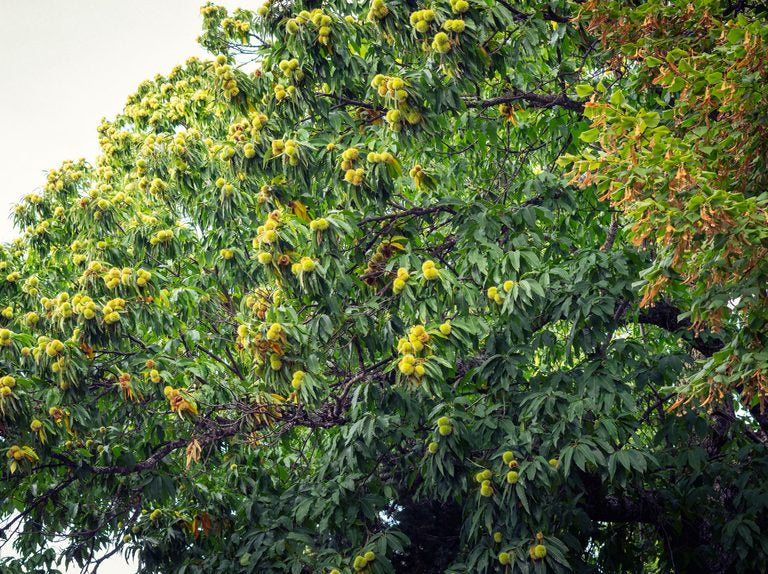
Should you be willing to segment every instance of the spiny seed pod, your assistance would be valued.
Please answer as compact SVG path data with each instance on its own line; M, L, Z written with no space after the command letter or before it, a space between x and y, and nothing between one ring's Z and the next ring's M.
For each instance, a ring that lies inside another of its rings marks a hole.
M437 52L442 54L447 53L450 49L450 42L448 36L445 32L438 32L435 36L431 45L433 50Z
M449 31L457 33L463 32L465 28L465 24L463 20L459 19L450 20L450 19L445 21L443 25L443 29Z
M440 274L438 269L434 267L430 267L423 271L424 279L429 281L438 279Z
M308 257L302 257L300 261L301 267L303 272L310 272L316 269L316 264L314 260Z
M310 221L310 229L314 231L321 231L325 230L329 228L329 223L327 219L323 218L320 218Z
M456 14L463 14L469 10L469 3L465 0L451 0L451 5L452 11Z

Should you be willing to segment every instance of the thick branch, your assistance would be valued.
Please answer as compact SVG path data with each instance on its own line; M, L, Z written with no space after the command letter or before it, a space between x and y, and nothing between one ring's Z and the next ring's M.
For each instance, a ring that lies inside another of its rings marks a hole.
M607 233L606 239L604 243L601 247L601 251L609 251L612 247L615 241L617 234L619 226L619 221L618 217L615 212L612 217L611 223Z
M581 113L584 111L584 103L570 99L566 94L543 94L531 92L524 92L513 89L510 93L497 97L484 100L465 95L464 100L468 108L477 108L484 109L504 103L522 101L535 108L547 108L560 107ZM348 105L380 112L385 112L386 108L365 101L352 99L332 93L317 92L316 96L330 98L344 105Z
M638 319L639 323L655 325L672 333L677 333L686 338L690 338L692 346L706 357L710 357L716 352L722 349L724 345L722 341L716 339L704 338L699 335L690 336L691 323L689 319L685 319L679 320L678 317L681 313L680 309L668 302L663 300L641 310Z
M226 351L233 363L228 363L201 345L198 344L197 347L198 348L211 358L219 363L228 369L237 376L244 381L244 378L240 370L229 351L228 347Z
M759 426L761 430L756 435L761 443L768 445L768 412L763 412L759 405L750 408L749 411L752 416Z
M584 111L584 103L569 98L564 94L542 94L530 92L523 92L513 89L510 93L494 98L483 100L470 99L466 101L467 107L484 109L495 106L500 104L518 101L523 101L535 108L543 108L560 107L581 113Z
M415 208L375 217L369 217L360 221L360 225L388 220L392 220L410 216L417 216L440 212L455 213L453 209L447 206L441 205L427 208Z
M603 494L602 482L599 476L586 473L580 473L585 489L584 509L592 520L603 522L639 522L653 524L658 524L661 518L660 513L660 506L653 492L639 489L636 498L622 497L611 494Z
M504 6L513 16L514 19L518 21L524 21L534 17L534 14L528 14L517 9L505 0L498 0L500 4ZM570 18L553 13L550 9L545 9L541 15L543 19L560 23L566 23L570 22Z
M95 474L117 474L122 475L135 473L150 469L156 465L173 451L183 447L189 443L189 439L178 439L166 443L146 459L133 466L121 466L117 465L109 466L96 466L89 469ZM233 422L229 427L218 432L197 439L201 447L208 444L236 434L240 427L239 422Z
M71 475L56 486L52 487L38 497L22 511L15 515L7 523L0 525L0 534L6 539L0 545L0 549L9 541L6 531L12 527L17 522L28 515L38 507L56 495L76 480L77 476Z
M706 357L710 357L725 346L723 341L709 337L705 338L699 335L690 336L691 323L687 318L679 321L680 310L669 302L660 301L642 310L638 319L639 323L655 325L672 333L678 333L685 338L690 340L692 346ZM768 433L768 412L761 412L760 408L757 406L750 408L750 413L761 429L760 434L756 436L760 442L764 443ZM738 385L735 390L742 390Z
M334 415L339 416L345 404L349 392L354 385L359 382L366 379L385 365L392 360L391 356L377 362L369 367L364 369L355 375L342 382L342 387L339 393L334 410Z
M190 439L177 439L165 443L161 446L150 456L137 464L130 466L117 465L105 466L94 466L86 467L88 471L94 474L103 474L126 475L141 472L152 468L172 452L177 449L184 447L189 443ZM237 433L240 427L239 421L233 421L228 427L211 434L203 436L197 439L200 445L203 446L233 435ZM77 468L79 464L72 460L60 454L54 452L50 455L56 459L73 468Z

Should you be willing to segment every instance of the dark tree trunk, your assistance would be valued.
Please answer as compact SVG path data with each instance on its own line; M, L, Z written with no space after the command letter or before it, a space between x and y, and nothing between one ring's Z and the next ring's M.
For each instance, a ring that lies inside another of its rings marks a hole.
M394 515L400 530L409 537L411 543L402 555L396 556L392 561L397 574L442 574L455 559L459 544L460 533L463 522L461 507L454 503L416 502L408 498L399 501L400 508Z

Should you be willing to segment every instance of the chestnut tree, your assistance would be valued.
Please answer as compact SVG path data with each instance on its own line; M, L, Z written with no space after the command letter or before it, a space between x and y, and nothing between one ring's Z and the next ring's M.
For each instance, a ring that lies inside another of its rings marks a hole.
M116 551L134 556L142 573L333 573L756 572L768 569L768 414L763 410L768 383L768 23L764 4L731 0L428 0L270 0L231 13L212 4L202 7L202 44L211 53L141 84L118 116L97 127L102 153L94 162L66 161L15 209L19 238L0 248L0 448L5 456L0 477L0 536L20 557L0 560L3 573L55 572L67 563L91 572Z

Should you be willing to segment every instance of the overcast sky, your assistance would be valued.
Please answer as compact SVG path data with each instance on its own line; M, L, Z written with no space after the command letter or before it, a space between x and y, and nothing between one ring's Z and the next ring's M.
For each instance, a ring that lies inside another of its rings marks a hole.
M99 152L96 129L102 117L112 118L121 110L127 97L142 80L167 72L191 55L206 56L195 40L201 32L200 0L0 0L0 70L4 76L0 83L0 243L19 234L11 227L9 215L12 204L45 183L45 170L56 167L65 159L94 158ZM252 8L259 4L258 0L221 0L216 3L232 9L237 7Z
M59 165L64 159L95 158L99 151L96 129L102 117L111 118L122 109L127 97L142 80L167 72L191 55L206 56L195 40L201 31L200 0L0 0L0 70L4 76L0 84L0 243L19 235L11 226L9 214L12 205L25 195L41 187L45 181L45 171ZM100 574L128 574L136 570L117 555L99 569ZM217 4L233 9L237 7L254 8L260 3L256 0L218 0ZM0 551L0 556L8 555L8 547Z

